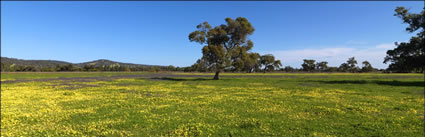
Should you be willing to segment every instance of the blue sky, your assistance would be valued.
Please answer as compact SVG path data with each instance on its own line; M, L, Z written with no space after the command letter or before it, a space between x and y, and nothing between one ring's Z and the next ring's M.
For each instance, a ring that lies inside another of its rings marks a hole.
M413 35L405 31L406 24L402 24L401 20L393 15L396 6L404 6L417 13L423 8L425 2L307 2L213 2L151 2L145 1L129 2L7 2L2 1L1 10L1 56L25 59L45 59L66 61L76 63L100 59L108 59L116 61L143 64L185 66L193 64L201 55L201 45L189 42L188 34L196 29L195 25L207 20L212 26L224 24L224 18L246 17L252 24L256 30L250 38L254 43L253 51L263 54L273 54L282 61L284 66L301 67L302 59L306 58L320 61L327 60L331 66L338 66L350 57L355 56L359 63L365 60L370 61L374 67L383 68L388 66L382 63L386 50L393 48L396 41L407 41Z

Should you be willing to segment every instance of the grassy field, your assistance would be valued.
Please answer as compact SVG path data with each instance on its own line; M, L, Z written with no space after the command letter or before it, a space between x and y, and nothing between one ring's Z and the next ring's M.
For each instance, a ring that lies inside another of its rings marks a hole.
M132 75L147 74L147 72L2 72L1 77L1 81L9 80L22 79L34 79L53 78L63 78L74 77L104 77L120 75Z
M277 73L267 74L224 73L221 80L210 80L213 74L197 73L179 73L169 74L159 77L155 75L151 77L138 77L137 75L152 75L151 73L1 73L1 136L398 136L424 136L424 74L329 74L325 73L315 74L302 73L287 74ZM112 77L121 75L133 75L133 77ZM187 74L194 77L181 77Z

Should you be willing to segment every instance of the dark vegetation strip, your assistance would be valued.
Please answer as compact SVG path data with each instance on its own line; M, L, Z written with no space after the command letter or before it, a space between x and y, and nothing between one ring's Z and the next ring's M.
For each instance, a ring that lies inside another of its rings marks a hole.
M59 80L64 81L85 82L89 82L94 80L99 81L110 81L115 79L130 78L150 78L154 80L161 80L177 78L200 78L213 77L210 75L182 75L162 74L148 74L146 75L126 75L106 76L86 77L66 77L54 78L26 79L21 79L11 80L1 81L1 84L9 83L28 82L40 82L55 81ZM221 76L224 77L234 78L249 77L258 77L277 78L283 78L286 76L269 76L243 75L224 75L226 76Z

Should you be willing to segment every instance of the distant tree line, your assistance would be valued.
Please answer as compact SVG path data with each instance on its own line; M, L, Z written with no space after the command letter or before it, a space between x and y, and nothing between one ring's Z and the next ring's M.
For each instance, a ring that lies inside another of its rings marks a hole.
M315 63L317 61L310 59L304 59L304 63L300 66L302 66L301 71L308 72L349 72L353 73L364 72L375 72L380 71L377 69L372 67L372 65L367 61L363 61L361 67L356 65L358 64L354 57L350 57L345 63L343 63L338 67L331 67L327 65L328 63L329 62L323 61ZM286 71L293 71L296 70L288 66L283 69Z
M95 72L100 71L98 72L109 71L119 71L123 72L140 71L158 72L159 71L184 71L186 67L175 67L171 65L169 66L141 66L133 67L135 66L130 67L118 64L104 65L100 66L90 65L85 65L82 67L77 66L72 64L62 65L57 65L54 67L37 66L33 65L19 65L13 64L1 63L1 72L71 72L75 71L88 72Z
M268 72L346 72L355 73L376 72L381 71L386 73L386 70L373 68L371 64L367 61L363 61L359 66L354 56L350 58L344 63L343 63L338 67L334 67L328 66L328 62L324 61L318 62L312 59L304 59L303 63L301 68L295 68L288 66L282 67L282 64L280 60L275 60L274 56L269 54L261 56L257 53L253 53L256 55L248 59L241 62L249 62L243 65L236 64L224 69L224 72L248 72L246 73L257 72L265 73ZM201 59L199 59L196 63L191 66L184 69L185 72L214 72L214 69L208 69L206 62Z
M280 60L277 60L272 54L261 55L257 53L247 53L247 55L241 58L236 59L234 63L223 69L223 72L242 72L251 73L255 72L259 73L274 72L348 72L352 73L375 72L389 72L389 69L383 70L384 69L379 70L375 68L367 61L363 61L360 66L354 56L349 59L338 67L328 66L328 62L324 61L316 62L316 60L310 59L304 59L301 68L294 68L290 66L283 66ZM193 65L187 67L163 66L136 66L129 67L118 63L109 65L105 65L99 66L87 64L81 67L73 64L61 65L57 65L54 67L43 67L31 65L21 65L1 63L1 71L4 72L71 72L75 71L88 72L96 72L113 71L127 72L142 71L153 72L166 71L189 72L215 72L215 68L208 67L208 62L202 59L198 59Z

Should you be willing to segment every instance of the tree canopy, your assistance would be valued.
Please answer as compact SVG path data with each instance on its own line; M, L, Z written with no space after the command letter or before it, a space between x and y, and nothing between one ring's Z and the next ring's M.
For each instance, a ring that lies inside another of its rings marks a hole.
M321 62L316 63L316 69L320 72L326 71L328 67L327 65L328 63L329 62L323 61Z
M275 57L274 56L270 54L266 54L266 55L261 56L260 61L261 65L264 67L263 70L264 74L267 71L273 71L280 68L282 65L281 61L279 60L275 60Z
M197 30L190 33L189 38L190 41L199 43L205 46L201 49L203 54L202 59L206 62L206 66L216 72L214 79L219 79L219 73L223 71L226 68L239 63L238 65L242 66L243 59L243 55L248 53L249 49L250 51L254 45L252 41L248 39L248 36L252 34L255 30L251 24L245 17L239 17L234 20L230 18L225 19L226 23L218 26L212 27L208 22L204 22L196 26Z
M355 57L352 57L348 59L346 64L348 65L348 71L352 72L352 73L357 71L358 69L358 67L356 67L357 61L356 59L355 61Z
M302 65L302 67L304 71L313 72L315 69L315 60L309 59L305 59L303 60L304 62Z
M373 68L371 64L367 61L363 61L362 64L363 66L361 70L363 72L369 72L373 71Z
M392 71L399 72L419 72L423 73L425 65L425 44L424 40L425 34L424 30L425 22L424 24L425 18L425 13L423 9L420 14L410 13L407 8L401 7L397 7L395 10L396 13L393 15L402 19L404 23L410 24L405 30L412 33L419 31L416 36L414 36L407 42L395 43L396 47L395 49L387 51L387 55L384 60L384 63L391 62L388 69Z

